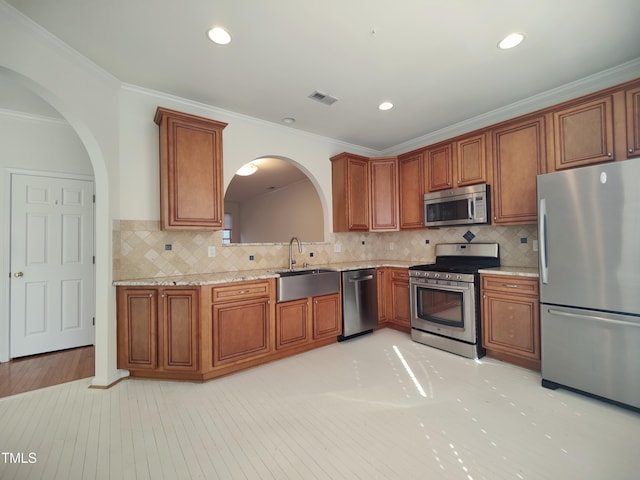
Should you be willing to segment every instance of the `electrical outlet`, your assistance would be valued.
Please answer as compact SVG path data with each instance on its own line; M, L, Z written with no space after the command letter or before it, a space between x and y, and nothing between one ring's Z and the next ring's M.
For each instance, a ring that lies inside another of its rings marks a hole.
M389 245L389 250L393 250L395 249L395 245L394 242L390 242Z
M208 246L207 253L209 258L210 257L215 257L216 255L216 251L215 246Z
M534 252L537 252L538 250L538 240L533 240L532 243L532 248Z
M334 243L334 252L336 253L340 253L341 251L341 245L340 243L336 243L335 245Z

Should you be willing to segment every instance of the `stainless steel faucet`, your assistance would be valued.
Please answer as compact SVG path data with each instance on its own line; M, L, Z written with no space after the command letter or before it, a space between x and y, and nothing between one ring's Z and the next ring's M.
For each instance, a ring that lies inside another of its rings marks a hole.
M294 257L292 246L293 248L293 242L296 241L298 246L298 249L299 253L302 253L302 248L300 242L298 238L294 236L295 237L292 237L289 243L289 270L293 270L293 266L296 262L296 261Z

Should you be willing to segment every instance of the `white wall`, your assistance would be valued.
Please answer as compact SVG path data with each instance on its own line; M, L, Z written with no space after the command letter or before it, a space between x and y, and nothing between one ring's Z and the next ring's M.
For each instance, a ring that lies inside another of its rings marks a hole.
M118 170L120 82L112 76L96 66L7 4L0 0L0 46L0 69L47 102L66 119L76 132L88 154L95 174L96 198L96 374L93 380L94 386L103 386L114 382L120 375L116 368L116 334L115 289L112 284L112 220L119 217L119 195ZM6 265L2 265L2 278L0 285L3 296L8 290L8 283L4 273L8 271ZM3 253L8 247L1 239Z
M268 192L241 203L239 228L241 232L242 242L257 243L287 242L294 236L298 237L301 242L321 242L325 240L323 229L324 225L318 221L323 215L317 192L309 180L303 180L272 192Z
M285 157L294 161L300 169L306 173L318 191L325 215L325 231L329 231L331 227L331 178L330 157L344 151L365 155L376 155L377 152L323 137L309 134L283 126L161 93L132 86L125 86L122 91L121 117L120 167L121 220L159 220L158 126L153 122L156 108L160 106L228 123L223 133L224 183L225 190L238 168L246 163L257 158L268 156Z

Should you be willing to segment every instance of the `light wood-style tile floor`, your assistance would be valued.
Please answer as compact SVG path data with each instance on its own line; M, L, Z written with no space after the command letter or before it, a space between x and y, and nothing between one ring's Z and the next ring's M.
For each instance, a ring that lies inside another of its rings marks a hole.
M1 479L318 479L462 479L466 480L531 479L637 479L640 471L640 414L564 390L550 391L540 387L540 374L492 360L472 361L413 342L406 334L387 329L202 384L128 379L107 390L88 389L89 380L81 380L0 399L0 450L11 453L0 458ZM20 455L25 463L11 463Z

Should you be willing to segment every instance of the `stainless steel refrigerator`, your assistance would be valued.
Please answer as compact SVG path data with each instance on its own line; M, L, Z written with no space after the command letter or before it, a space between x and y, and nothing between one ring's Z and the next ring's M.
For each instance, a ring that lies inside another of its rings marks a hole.
M640 409L640 158L541 175L537 179L539 218L542 384L547 388L567 387Z

